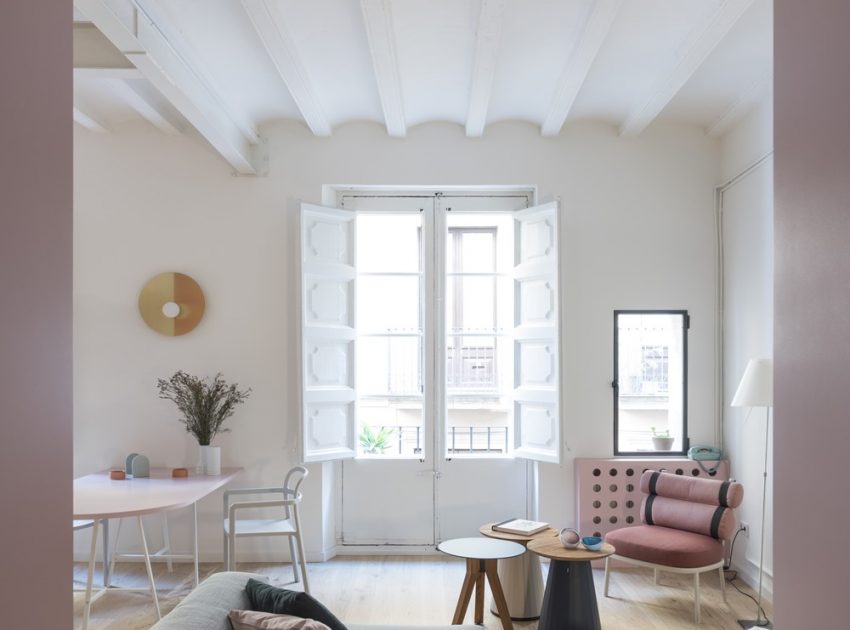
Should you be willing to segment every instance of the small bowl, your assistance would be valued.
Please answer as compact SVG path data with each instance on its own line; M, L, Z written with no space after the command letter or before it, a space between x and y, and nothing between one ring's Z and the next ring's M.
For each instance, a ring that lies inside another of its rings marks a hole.
M601 549L604 543L603 538L596 536L587 536L582 538L582 543L584 547L588 550L593 551L597 551Z
M562 528L559 533L559 539L561 544L564 548L571 549L578 547L581 539L580 535L575 529L569 528Z

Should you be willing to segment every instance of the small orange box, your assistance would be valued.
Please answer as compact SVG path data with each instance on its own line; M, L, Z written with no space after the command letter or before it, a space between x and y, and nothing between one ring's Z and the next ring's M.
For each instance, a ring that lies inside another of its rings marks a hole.
M125 471L117 469L115 470L110 470L110 480L125 480L126 476Z
M188 478L189 474L187 468L174 468L172 471L172 478Z

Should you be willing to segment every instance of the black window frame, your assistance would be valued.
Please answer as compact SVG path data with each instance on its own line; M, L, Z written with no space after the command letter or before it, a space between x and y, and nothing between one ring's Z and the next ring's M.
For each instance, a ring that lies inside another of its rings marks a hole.
M690 315L686 309L615 309L613 320L613 379L611 383L613 395L613 452L615 457L680 457L687 454L690 442L688 427L688 332L690 328ZM626 315L652 315L656 314L679 315L683 317L682 336L683 360L682 379L683 377L682 444L681 450L669 451L619 451L619 364L619 334L618 319L621 314Z

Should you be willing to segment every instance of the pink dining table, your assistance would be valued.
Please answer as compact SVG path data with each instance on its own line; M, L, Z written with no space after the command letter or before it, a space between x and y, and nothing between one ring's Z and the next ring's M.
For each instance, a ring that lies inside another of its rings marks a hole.
M111 480L108 471L93 473L74 480L74 520L93 520L91 548L88 565L83 630L88 626L92 602L111 589L111 570L104 566L105 584L103 589L93 596L92 591L98 532L101 522L108 523L109 519L135 518L138 522L144 554L116 554L114 549L110 565L114 566L115 557L143 556L145 562L151 593L158 618L161 614L151 564L151 558L142 524L142 516L191 507L193 514L193 554L172 554L170 548L156 553L157 557L169 559L194 559L194 583L196 587L199 580L197 518L197 502L228 483L241 472L243 468L222 468L220 475L207 475L190 473L187 478L172 478L172 468L151 468L150 477ZM120 534L121 520L119 520L116 541Z

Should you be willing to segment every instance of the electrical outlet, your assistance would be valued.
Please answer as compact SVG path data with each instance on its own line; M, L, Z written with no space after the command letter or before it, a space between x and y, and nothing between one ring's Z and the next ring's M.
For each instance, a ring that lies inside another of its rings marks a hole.
M749 524L746 522L741 522L740 526L740 530L744 533L746 537L749 537Z

